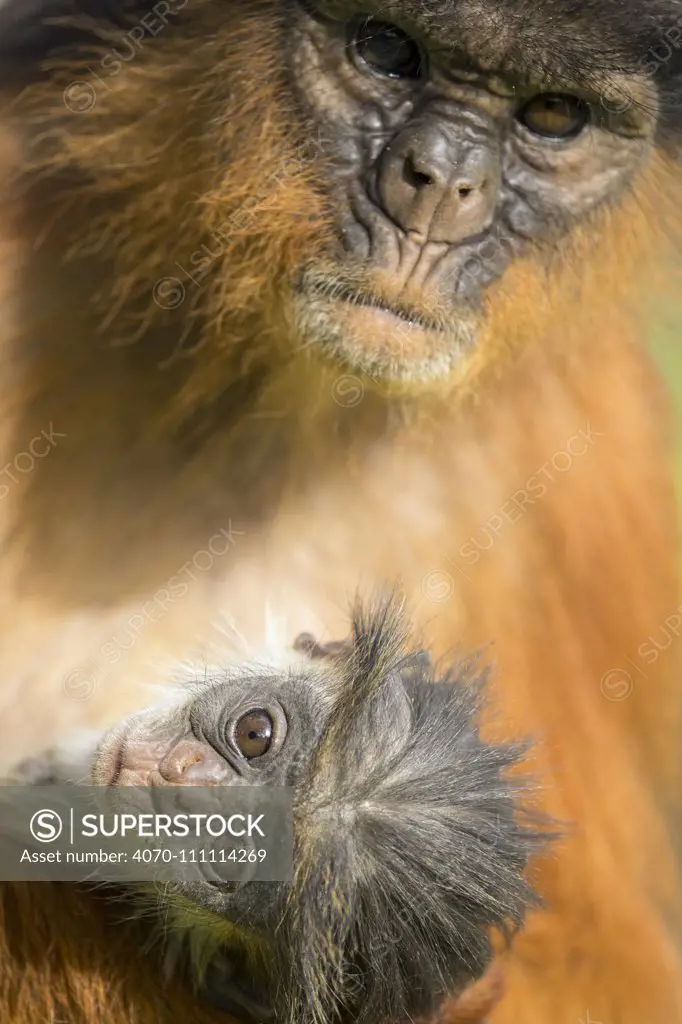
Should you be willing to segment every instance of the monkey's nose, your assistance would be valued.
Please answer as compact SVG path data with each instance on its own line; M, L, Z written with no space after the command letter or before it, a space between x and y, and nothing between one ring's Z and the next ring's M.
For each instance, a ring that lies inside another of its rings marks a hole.
M207 785L223 781L229 773L229 767L222 757L208 744L192 738L185 738L176 743L159 764L157 769L166 782L179 785Z
M398 226L406 232L414 232L428 241L452 244L482 231L489 223L497 203L501 174L498 148L494 140L472 139L467 126L454 124L446 129L434 120L426 119L405 130L387 146L380 161L378 183L379 198L385 210Z

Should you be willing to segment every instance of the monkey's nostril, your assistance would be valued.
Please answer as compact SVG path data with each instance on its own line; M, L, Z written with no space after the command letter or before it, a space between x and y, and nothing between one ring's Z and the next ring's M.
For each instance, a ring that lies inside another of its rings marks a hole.
M174 782L180 782L194 765L201 763L202 759L199 755L188 755L165 758L159 765L159 772L167 781Z
M433 184L433 179L429 175L415 170L414 175L415 182L418 187L429 186Z
M434 184L434 178L428 174L417 169L412 159L408 157L404 164L404 179L413 188L418 189L430 186Z
M176 743L168 753L158 764L158 772L166 782L179 785L209 783L222 777L225 771L225 765L222 758L207 744L192 738L185 738Z

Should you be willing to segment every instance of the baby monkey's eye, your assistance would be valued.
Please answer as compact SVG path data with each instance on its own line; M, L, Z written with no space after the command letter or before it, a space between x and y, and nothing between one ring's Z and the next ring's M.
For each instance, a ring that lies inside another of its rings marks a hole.
M538 136L553 139L567 139L577 136L587 124L589 119L589 105L578 98L567 94L548 93L538 95L528 102L518 114L518 118L525 127Z
M350 46L358 62L365 65L375 72L393 78L419 78L424 72L424 62L422 50L418 43L398 27L371 17L367 17L354 24L351 30Z
M269 750L272 743L274 728L273 720L268 712L263 709L253 709L241 716L235 726L234 737L237 747L246 759L251 759L262 756Z

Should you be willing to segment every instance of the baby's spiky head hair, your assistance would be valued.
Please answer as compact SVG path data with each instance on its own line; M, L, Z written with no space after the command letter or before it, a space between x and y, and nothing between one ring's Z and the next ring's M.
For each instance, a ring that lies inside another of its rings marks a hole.
M508 933L519 926L534 895L523 875L530 855L542 839L536 827L521 818L520 789L506 775L524 751L521 746L490 745L481 738L478 726L485 676L473 663L463 663L437 679L425 653L406 653L406 627L398 601L390 600L368 613L358 610L354 618L352 644L335 658L342 681L322 739L297 790L295 876L284 895L284 910L277 934L282 988L275 1002L283 1019L300 1024L324 1024L338 1015L360 1022L403 1021L433 1010L446 993L456 993L483 972L491 957L490 929Z

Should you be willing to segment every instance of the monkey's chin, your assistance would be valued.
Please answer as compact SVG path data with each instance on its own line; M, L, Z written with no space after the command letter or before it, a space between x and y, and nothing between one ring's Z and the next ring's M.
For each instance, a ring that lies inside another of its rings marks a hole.
M296 318L298 331L307 344L312 345L328 358L354 372L386 385L418 386L443 381L461 370L475 344L477 319L473 312L465 309L453 323L432 324L418 318L411 319L400 311L389 307L355 302L344 297L308 294L297 302Z

